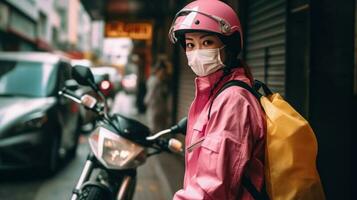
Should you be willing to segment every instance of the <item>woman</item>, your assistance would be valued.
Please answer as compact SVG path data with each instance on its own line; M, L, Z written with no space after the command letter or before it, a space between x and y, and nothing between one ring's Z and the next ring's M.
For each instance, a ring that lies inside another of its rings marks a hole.
M266 127L264 114L257 99L248 91L240 87L230 87L226 89L215 98L216 94L223 84L231 80L241 80L252 86L253 78L248 67L237 58L242 48L242 31L238 17L232 8L219 0L198 0L189 4L177 13L170 31L171 41L180 43L186 52L188 64L197 76L195 81L196 87L196 93L188 114L188 124L186 136L186 168L183 188L175 194L174 200L192 200L215 199L219 200L242 199L254 199L242 183L243 176L250 181L258 191L262 190L264 179L264 155ZM209 115L210 105L213 101L212 107Z

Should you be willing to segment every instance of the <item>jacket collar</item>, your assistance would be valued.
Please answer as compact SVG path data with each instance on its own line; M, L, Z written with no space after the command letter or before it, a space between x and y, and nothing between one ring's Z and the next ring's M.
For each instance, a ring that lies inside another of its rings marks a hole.
M200 77L196 77L195 81L196 91L196 96L199 95L209 95L211 89L214 85L221 77L223 74L223 70L218 70L218 71L206 76ZM221 85L225 82L231 80L241 80L248 83L250 86L249 79L245 76L244 69L241 67L237 68L233 68L231 72L228 76L224 78L224 82L223 80L220 85ZM219 87L220 86L216 87L219 88Z

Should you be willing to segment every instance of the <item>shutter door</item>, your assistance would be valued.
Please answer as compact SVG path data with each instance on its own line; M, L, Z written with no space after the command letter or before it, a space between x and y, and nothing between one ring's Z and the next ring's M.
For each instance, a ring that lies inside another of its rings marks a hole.
M181 52L180 55L180 63L182 63L180 66L179 71L179 75L178 96L178 108L177 112L178 116L178 120L182 118L183 117L187 116L189 108L194 98L195 92L195 82L194 84L195 75L187 64L187 60L185 55L186 54Z
M246 61L251 68L255 79L265 81L272 90L273 91L285 95L285 67L286 61L285 57L286 29L286 0L276 0L272 1L268 0L256 0L248 2L247 22L245 56Z

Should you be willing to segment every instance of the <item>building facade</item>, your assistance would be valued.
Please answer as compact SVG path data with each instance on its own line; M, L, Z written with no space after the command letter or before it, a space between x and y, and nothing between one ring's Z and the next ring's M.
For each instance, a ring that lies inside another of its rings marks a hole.
M60 51L71 54L74 52L81 57L91 55L92 45L92 22L87 12L83 7L79 0L23 0L19 1L5 0L0 0L0 51ZM103 40L103 34L96 34L96 53L101 54L100 44Z
M25 50L33 50L37 48L36 44L37 34L37 22L39 18L37 6L37 1L33 0L26 0L22 1L0 1L1 19L0 32L1 40L0 42L1 46L1 50L8 50L12 51Z

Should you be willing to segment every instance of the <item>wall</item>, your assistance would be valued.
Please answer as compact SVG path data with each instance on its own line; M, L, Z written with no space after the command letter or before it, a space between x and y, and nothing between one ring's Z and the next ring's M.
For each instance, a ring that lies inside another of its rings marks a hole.
M356 118L352 108L356 103L353 99L354 35L354 1L351 0L340 3L336 7L336 1L332 0L315 0L311 2L311 56L310 79L310 122L315 130L319 143L319 153L318 162L320 173L328 199L350 199L351 189L350 185L351 181L351 136L356 122Z

